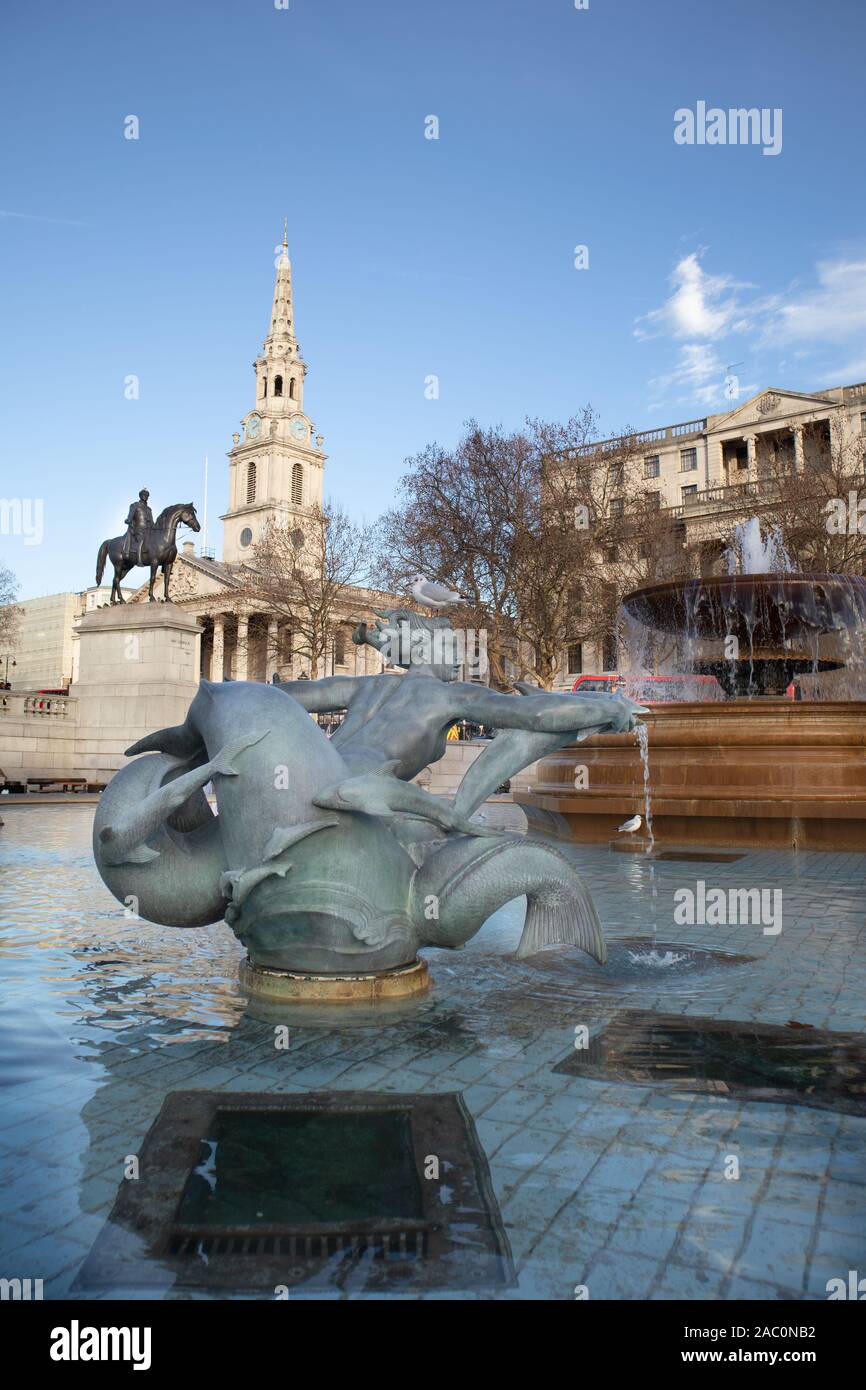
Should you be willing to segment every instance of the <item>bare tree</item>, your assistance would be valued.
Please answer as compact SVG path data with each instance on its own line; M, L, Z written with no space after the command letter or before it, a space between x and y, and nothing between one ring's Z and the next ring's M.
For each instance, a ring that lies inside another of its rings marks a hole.
M864 470L864 436L819 438L803 469L794 469L793 449L775 449L762 461L759 493L747 510L758 513L764 525L776 527L796 571L866 574L866 474Z
M323 506L309 509L302 526L290 527L271 521L254 547L250 560L235 575L239 585L232 592L248 608L268 613L282 626L291 630L296 650L309 661L309 677L317 679L338 626L336 616L344 589L360 580L365 571L369 552L369 531L352 523L344 511L329 500ZM281 657L278 638L278 649L270 655Z
M21 609L14 603L20 586L12 571L0 562L0 646L6 648L14 645L16 635L21 616Z
M557 680L568 641L600 641L611 631L620 594L638 575L647 583L660 563L671 526L663 523L643 485L643 454L630 433L609 449L597 445L597 418L589 405L563 425L528 419L524 430L511 434L470 421L453 451L432 445L411 460L400 485L398 506L386 514L380 525L377 565L381 582L394 589L417 571L449 583L465 597L465 609L456 611L454 621L485 628L492 683L503 686L527 674L547 689Z

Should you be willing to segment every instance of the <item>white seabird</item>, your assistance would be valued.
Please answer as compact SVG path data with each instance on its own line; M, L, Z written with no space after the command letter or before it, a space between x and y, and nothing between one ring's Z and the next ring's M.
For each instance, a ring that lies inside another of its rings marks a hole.
M461 602L461 595L457 592L448 589L443 585L430 581L424 576L417 574L412 577L412 595L421 604L435 609L452 607Z

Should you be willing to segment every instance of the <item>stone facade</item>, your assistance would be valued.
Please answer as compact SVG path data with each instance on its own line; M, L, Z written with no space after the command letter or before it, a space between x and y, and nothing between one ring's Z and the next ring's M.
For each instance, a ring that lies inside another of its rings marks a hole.
M10 659L7 678L5 674L5 660L0 669L0 678L8 679L13 691L30 692L65 689L76 679L78 650L75 624L83 614L107 602L111 586L93 586L85 591L60 593L22 601L16 605L20 611L20 620L13 640L10 645Z
M805 471L829 451L838 456L866 432L866 382L807 393L769 387L723 413L640 432L631 440L611 439L583 446L576 457L604 467L604 454L615 455L622 446L636 444L643 452L642 489L658 497L658 506L678 529L678 540L685 548L699 547L729 535L736 522L759 510L769 475L781 463L795 472ZM564 656L558 687L570 688L577 674L605 670L602 653L589 645Z

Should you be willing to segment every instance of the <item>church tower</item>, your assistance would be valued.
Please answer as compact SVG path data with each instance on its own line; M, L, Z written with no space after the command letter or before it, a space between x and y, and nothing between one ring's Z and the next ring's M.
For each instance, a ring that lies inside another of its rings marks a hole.
M256 377L256 404L242 420L242 434L235 434L229 458L229 507L223 518L223 561L228 564L242 563L251 557L252 547L271 520L290 527L302 526L310 508L322 505L325 456L322 435L314 435L314 425L303 409L306 369L295 334L291 267L285 229L282 247L276 265L276 277L270 326L261 355L253 363Z

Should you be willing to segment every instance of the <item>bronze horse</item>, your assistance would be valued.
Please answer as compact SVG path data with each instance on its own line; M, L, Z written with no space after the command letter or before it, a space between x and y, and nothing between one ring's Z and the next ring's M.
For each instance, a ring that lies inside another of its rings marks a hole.
M168 602L170 578L173 564L177 556L175 534L178 524L184 524L197 533L201 529L193 503L177 503L167 507L160 512L142 544L141 565L150 568L149 601L156 601L153 590L157 572L161 565L164 580L164 599ZM119 536L103 542L99 549L96 573L96 584L101 584L107 558L111 561L115 571L109 603L125 602L120 589L121 580L139 563L123 551L125 536Z

